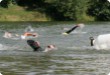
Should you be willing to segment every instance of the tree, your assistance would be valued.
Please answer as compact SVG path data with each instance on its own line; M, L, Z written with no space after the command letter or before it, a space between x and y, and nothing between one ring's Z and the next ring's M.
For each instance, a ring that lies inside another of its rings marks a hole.
M11 4L16 4L16 0L2 0L0 4L2 7L7 8L9 8L7 7Z
M89 3L88 5L89 0L46 0L44 1L48 1L47 2L52 4L52 7L55 7L58 13L63 15L64 16L63 19L65 17L66 20L84 20L86 15L88 14L86 14L88 7Z
M45 0L46 3L50 4L47 11L50 11L48 12L54 14L52 15L56 17L56 19L61 20L70 20L75 19L71 16L74 16L74 9L72 9L72 2L73 4L72 0ZM53 13L53 11L54 11L54 12Z
M106 0L94 0L96 1L91 0L91 5L88 11L88 14L95 17L97 19L95 20L102 21L110 21L110 3Z
M89 5L89 1L91 0L74 0L74 4L75 14L76 20L79 21L85 20L88 15L87 16L87 12Z

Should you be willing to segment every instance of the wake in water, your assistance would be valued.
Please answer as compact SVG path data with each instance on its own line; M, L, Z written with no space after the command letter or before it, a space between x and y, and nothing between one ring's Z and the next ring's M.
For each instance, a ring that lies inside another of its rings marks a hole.
M72 47L67 47L67 49L76 50L94 50L94 48L90 46L84 46L78 47L74 46Z
M80 30L79 31L77 30L71 33L72 34L85 34L88 33Z
M5 49L6 51L7 47L1 44L0 45L0 50L4 50Z
M31 48L27 45L26 40L23 40L19 41L14 41L10 43L2 44L0 44L0 50L9 50L22 51L27 51L27 50L31 51Z
M0 44L0 50L11 50L20 49L16 46L12 46Z
M21 40L19 39L23 40L27 39L34 38L38 37L38 35L35 31L34 33L34 29L30 26L26 27L23 33L24 34L18 35L20 34L14 34L10 32L6 31L5 32L3 36L5 38L15 40Z

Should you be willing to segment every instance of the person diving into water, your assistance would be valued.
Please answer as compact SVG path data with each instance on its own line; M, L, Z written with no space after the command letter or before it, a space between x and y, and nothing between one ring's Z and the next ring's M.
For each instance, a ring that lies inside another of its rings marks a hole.
M27 44L34 50L32 51L38 51L47 52L52 50L56 50L58 49L54 46L56 45L49 45L44 49L42 49L39 42L37 40L37 42L33 40L27 40Z
M80 28L84 27L84 24L79 24L75 25L75 26L62 34L67 35L69 34L77 28L80 27L82 27Z

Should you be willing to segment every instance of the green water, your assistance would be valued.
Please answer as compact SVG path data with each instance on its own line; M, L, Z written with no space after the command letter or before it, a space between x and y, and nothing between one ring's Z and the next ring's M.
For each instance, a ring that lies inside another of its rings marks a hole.
M70 28L74 26L76 24L72 22L38 22L13 22L3 22L1 23L0 24L0 68L0 72L4 75L107 75L110 71L109 67L110 65L110 50L96 50L90 46L89 36L96 36L102 34L109 33L110 31L110 22L106 22L90 23L85 23L85 27L82 30L78 29L74 32L67 36L62 35L63 31L64 32L66 31L62 29L65 28ZM39 35L39 37L38 38L34 38L34 40L39 41L43 49L44 48L48 45L51 44L52 44L56 45L58 48L58 50L47 52L33 52L33 50L27 45L26 40L22 40L20 39L16 40L3 38L4 31L6 30L12 32L12 33L23 34L23 33L25 29L30 24Z

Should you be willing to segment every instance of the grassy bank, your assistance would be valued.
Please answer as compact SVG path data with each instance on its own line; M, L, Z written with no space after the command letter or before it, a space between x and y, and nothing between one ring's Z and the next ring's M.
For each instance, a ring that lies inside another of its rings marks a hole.
M14 5L10 5L8 9L6 8L7 9L1 8L0 9L0 21L49 21L50 20L44 13L40 13L36 11L27 11L23 8L19 6Z

